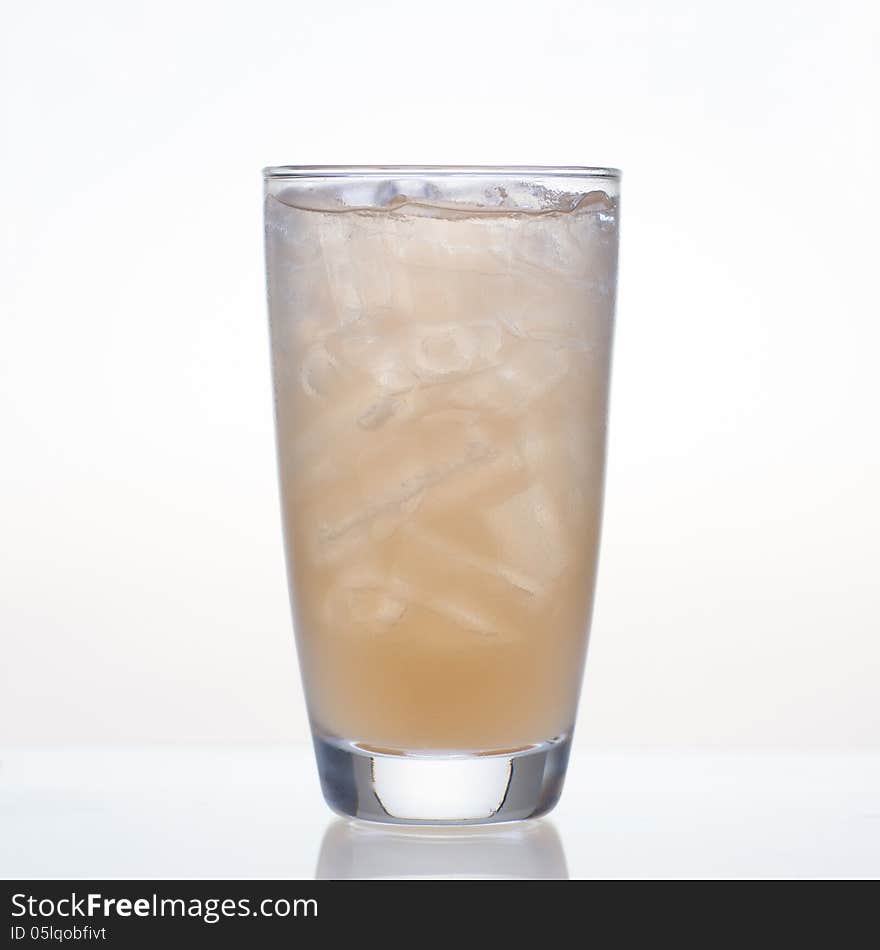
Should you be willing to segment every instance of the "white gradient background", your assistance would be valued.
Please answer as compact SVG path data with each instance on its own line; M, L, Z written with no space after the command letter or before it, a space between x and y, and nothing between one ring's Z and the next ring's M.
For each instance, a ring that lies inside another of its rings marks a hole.
M880 517L878 237L880 187L878 15L873 2L530 2L163 2L35 2L7 8L0 41L2 278L0 298L0 742L274 742L308 735L287 607L276 488L262 253L260 167L273 162L604 163L623 167L623 240L603 557L577 742L602 746L880 747Z

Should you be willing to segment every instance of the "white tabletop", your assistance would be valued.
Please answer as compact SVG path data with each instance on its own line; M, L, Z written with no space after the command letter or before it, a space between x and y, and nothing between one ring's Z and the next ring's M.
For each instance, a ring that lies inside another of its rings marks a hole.
M321 799L310 747L158 747L135 748L6 748L0 755L0 878L331 878L360 877L741 878L880 877L880 754L616 752L575 749L562 802L548 819L481 830L421 832L370 826L334 818Z

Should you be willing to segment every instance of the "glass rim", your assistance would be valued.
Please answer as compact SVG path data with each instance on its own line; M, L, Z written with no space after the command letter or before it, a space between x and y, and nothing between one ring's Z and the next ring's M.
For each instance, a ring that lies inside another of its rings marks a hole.
M592 166L492 165L281 165L264 167L262 173L265 180L284 179L327 179L353 177L399 177L413 176L436 177L516 177L621 179L622 173L619 168Z

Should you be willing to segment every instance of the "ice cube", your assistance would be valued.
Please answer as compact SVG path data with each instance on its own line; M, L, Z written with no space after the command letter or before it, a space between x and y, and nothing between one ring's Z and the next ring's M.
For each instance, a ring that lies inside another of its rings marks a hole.
M347 476L324 486L318 499L303 492L304 499L297 516L304 527L307 555L313 564L335 563L357 555L386 540L415 512L421 503L425 491L417 485L400 488L395 492L378 493L372 496L366 495L355 473L349 472Z
M534 287L529 296L523 298L518 308L504 314L504 325L510 334L521 339L547 343L576 352L592 352L600 346L607 336L607 330L602 327L602 308L594 306L589 299L589 291L583 288L540 290Z
M441 636L455 637L465 631L473 642L514 642L522 636L520 617L532 595L499 574L491 562L483 562L466 548L452 541L438 538L415 526L405 528L401 534L400 555L393 567L395 581L406 588L411 603L428 609L445 620L446 626L441 625Z
M350 588L347 597L350 616L355 622L372 625L390 626L402 617L406 609L406 602L391 595L386 591L375 587Z
M369 320L368 334L344 334L338 343L346 364L369 377L377 387L391 394L403 393L413 388L418 380L408 365L408 356L411 343L411 332L409 327L400 325L400 321L390 317Z
M334 387L339 382L340 370L339 364L322 340L313 344L306 350L301 362L300 377L303 390L310 396L314 397L327 396L332 394Z
M483 441L479 427L475 425L472 414L450 411L436 413L401 423L385 435L383 430L378 431L360 454L357 461L358 481L364 497L380 504L396 503L418 493L432 493L473 468L487 463L492 456L492 448Z
M383 395L357 418L358 425L365 429L372 430L377 429L393 418L406 407L407 403L404 399L388 395Z
M349 246L354 234L352 223L344 215L328 216L315 231L315 236L320 245L328 292L328 321L335 327L348 326L358 321L363 314L359 285L358 272Z
M565 529L552 496L541 483L537 482L524 491L486 511L484 517L498 544L499 560L517 575L530 578L544 587L563 573L568 563L568 549Z
M513 568L498 556L495 540L489 531L487 539L489 543L474 543L474 536L468 537L464 526L460 522L451 529L449 524L435 529L425 525L407 529L406 538L415 536L418 542L435 555L455 564L471 573L485 592L494 588L493 596L518 597L518 606L527 606L529 601L523 594L534 595L543 591L544 584L539 580ZM478 528L483 526L481 518L477 523Z
M411 350L413 371L422 381L432 381L451 375L462 375L490 365L495 361L502 344L502 331L498 322L484 322L472 324L450 323L419 327Z
M463 510L478 511L485 507L498 503L523 490L529 484L529 473L524 461L516 447L506 442L488 428L479 432L480 441L474 441L471 449L470 464L460 465L444 479L433 484L425 496L425 514L443 517L445 513L454 516Z
M563 347L550 342L527 340L504 348L499 357L498 365L489 371L477 374L457 385L450 395L451 403L464 408L489 409L502 413L517 414L527 409L558 386L567 373L570 365L570 356Z
M338 574L334 583L324 599L324 612L327 625L334 631L350 632L354 629L373 634L387 632L403 617L408 607L407 593L400 583L382 575L377 568L359 564Z
M320 398L304 395L305 387L298 384L297 402L292 398L278 408L279 432L283 436L279 441L280 458L283 470L296 480L316 466L321 460L336 459L343 462L358 449L360 441L368 437L368 433L356 424L358 418L364 414L377 399L377 394L372 387L355 385L332 392L332 397Z

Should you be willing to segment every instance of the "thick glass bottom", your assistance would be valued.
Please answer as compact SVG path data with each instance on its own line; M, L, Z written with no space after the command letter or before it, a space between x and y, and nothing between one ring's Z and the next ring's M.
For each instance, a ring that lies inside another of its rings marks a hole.
M569 734L523 749L472 754L450 753L398 753L392 750L371 750L353 741L314 735L314 743L323 794L330 807L342 815L369 821L413 825L469 825L522 820L541 816L554 807L561 793L570 749Z

